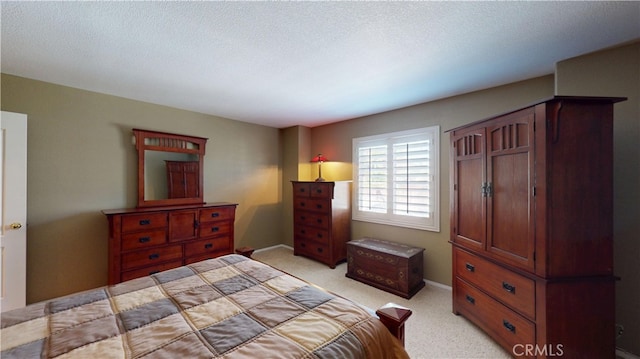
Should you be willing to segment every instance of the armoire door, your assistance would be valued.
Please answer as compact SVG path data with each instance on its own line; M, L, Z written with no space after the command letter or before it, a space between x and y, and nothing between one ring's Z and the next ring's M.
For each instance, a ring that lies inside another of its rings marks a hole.
M479 128L453 134L451 147L453 159L451 173L453 188L451 208L452 231L451 236L452 241L462 246L477 250L484 250L486 239L486 203L484 195L485 187L485 170L486 166L485 157L485 128Z
M534 110L530 108L506 116L487 124L487 187L485 195L487 199L487 240L486 249L493 257L499 257L501 261L532 271L534 267L534 245L535 241L534 212Z

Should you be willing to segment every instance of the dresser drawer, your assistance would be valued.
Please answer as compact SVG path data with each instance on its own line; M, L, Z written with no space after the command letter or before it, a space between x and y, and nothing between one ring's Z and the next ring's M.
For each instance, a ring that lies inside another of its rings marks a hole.
M322 261L329 261L331 253L327 244L319 243L315 241L310 240L301 238L295 238L294 243L294 254L299 255L311 256L316 259Z
M230 220L234 219L235 215L235 206L231 207L217 207L205 209L200 209L199 222L202 223L221 220Z
M123 270L132 269L140 267L152 265L157 263L183 259L182 258L182 245L174 245L130 252L129 252L122 255L122 266Z
M500 266L487 261L465 251L455 248L455 261L454 265L455 271L455 275L480 288L498 300L531 319L535 320L535 281L510 271Z
M217 237L203 240L199 240L191 242L185 244L184 250L187 257L203 254L217 252L225 250L229 251L232 246L230 246L231 240L229 236L225 236L221 237Z
M122 236L122 251L126 251L150 247L153 246L165 244L167 241L167 235L165 229L156 229L158 230L144 231L139 232L124 234Z
M294 237L298 238L315 241L327 245L330 238L329 231L322 229L317 228L308 226L298 225L296 224L294 227Z
M122 276L121 281L126 281L132 279L150 275L157 273L161 271L167 270L175 268L182 266L182 260L174 261L150 266L139 269L122 272Z
M141 230L145 230L159 228L165 228L168 224L167 213L149 213L147 214L126 215L122 216L122 232L129 232Z
M310 197L311 183L294 183L293 186L293 195L297 197Z
M297 210L309 211L324 212L331 210L331 204L330 200L320 199L302 198L294 198L294 209Z
M227 235L232 232L232 227L233 223L228 221L220 221L222 222L201 223L199 229L199 237L202 238L213 236Z
M512 348L517 344L522 345L535 344L535 324L511 310L476 288L472 285L457 277L454 285L456 286L456 297L455 298L458 310L469 319L477 324L481 327L499 338L499 342L503 343L505 348Z
M310 190L309 195L313 198L322 198L329 199L333 198L333 190L334 186L330 183L310 183Z
M296 224L319 227L320 228L329 228L329 215L303 211L299 211L295 213L294 220Z

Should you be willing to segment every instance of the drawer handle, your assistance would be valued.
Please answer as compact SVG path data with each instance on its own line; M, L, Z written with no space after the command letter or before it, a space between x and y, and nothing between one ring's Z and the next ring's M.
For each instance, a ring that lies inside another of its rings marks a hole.
M503 320L503 326L508 330L513 333L517 332L516 331L516 327L508 321L507 320Z
M475 272L475 267L471 264L466 262L465 267L469 272Z
M305 207L306 203L305 202L301 202L300 205L301 207Z
M306 248L306 243L302 243L299 245L303 248Z
M205 249L209 249L213 247L213 244L211 243L206 243L204 246Z
M515 294L516 291L516 287L506 282L503 282L502 285L503 289L504 289L508 292Z
M317 209L322 209L323 206L320 204L318 204L316 205Z
M317 238L323 238L323 235L320 233L318 233L317 236Z
M324 191L322 189L318 189L315 191L319 194L320 194Z
M219 217L220 215L220 213L216 212L215 212L211 214L211 217L216 218L214 217Z
M300 220L304 220L302 221L306 220L306 216L301 216L300 218L302 219Z
M216 232L219 231L219 227L212 227L211 230L212 232Z
M317 250L320 254L321 253L323 252L323 248L317 248Z
M474 298L471 296L467 294L466 296L466 300L470 303L474 305L475 305L475 298Z
M144 225L149 225L151 224L151 220L149 219L139 220L139 225L143 226Z
M150 241L152 239L149 237L140 237L139 240L140 243L145 243Z
M304 230L301 230L302 235L303 234L306 234L306 230L302 229Z
M149 259L152 260L157 259L161 256L159 254L155 253L150 255L149 254Z
M301 188L300 187L299 192L303 193L307 191L303 188Z
M321 219L317 219L317 223L320 224L324 221Z

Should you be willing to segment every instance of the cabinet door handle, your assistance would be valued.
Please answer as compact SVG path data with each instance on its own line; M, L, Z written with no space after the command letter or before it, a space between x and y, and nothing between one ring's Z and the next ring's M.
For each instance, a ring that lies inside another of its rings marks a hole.
M161 256L159 254L155 253L150 255L149 254L149 259L152 260L157 259Z
M150 225L151 221L150 219L139 220L139 225L143 226L144 225Z
M139 243L145 243L150 241L152 239L149 237L140 237L139 239Z
M465 267L469 272L475 272L475 267L471 264L466 262Z
M517 332L516 331L516 327L508 321L507 320L503 320L503 326L508 330L513 333Z
M516 291L516 287L508 283L503 281L502 285L503 289L504 289L508 292L515 294Z
M474 305L475 305L475 298L474 298L471 296L467 294L466 296L466 300L470 303Z

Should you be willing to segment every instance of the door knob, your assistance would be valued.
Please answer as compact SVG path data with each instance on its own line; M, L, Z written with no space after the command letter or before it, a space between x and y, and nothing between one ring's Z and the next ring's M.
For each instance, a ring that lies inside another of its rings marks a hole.
M9 225L10 229L20 229L22 226L22 224L17 222L15 222Z

